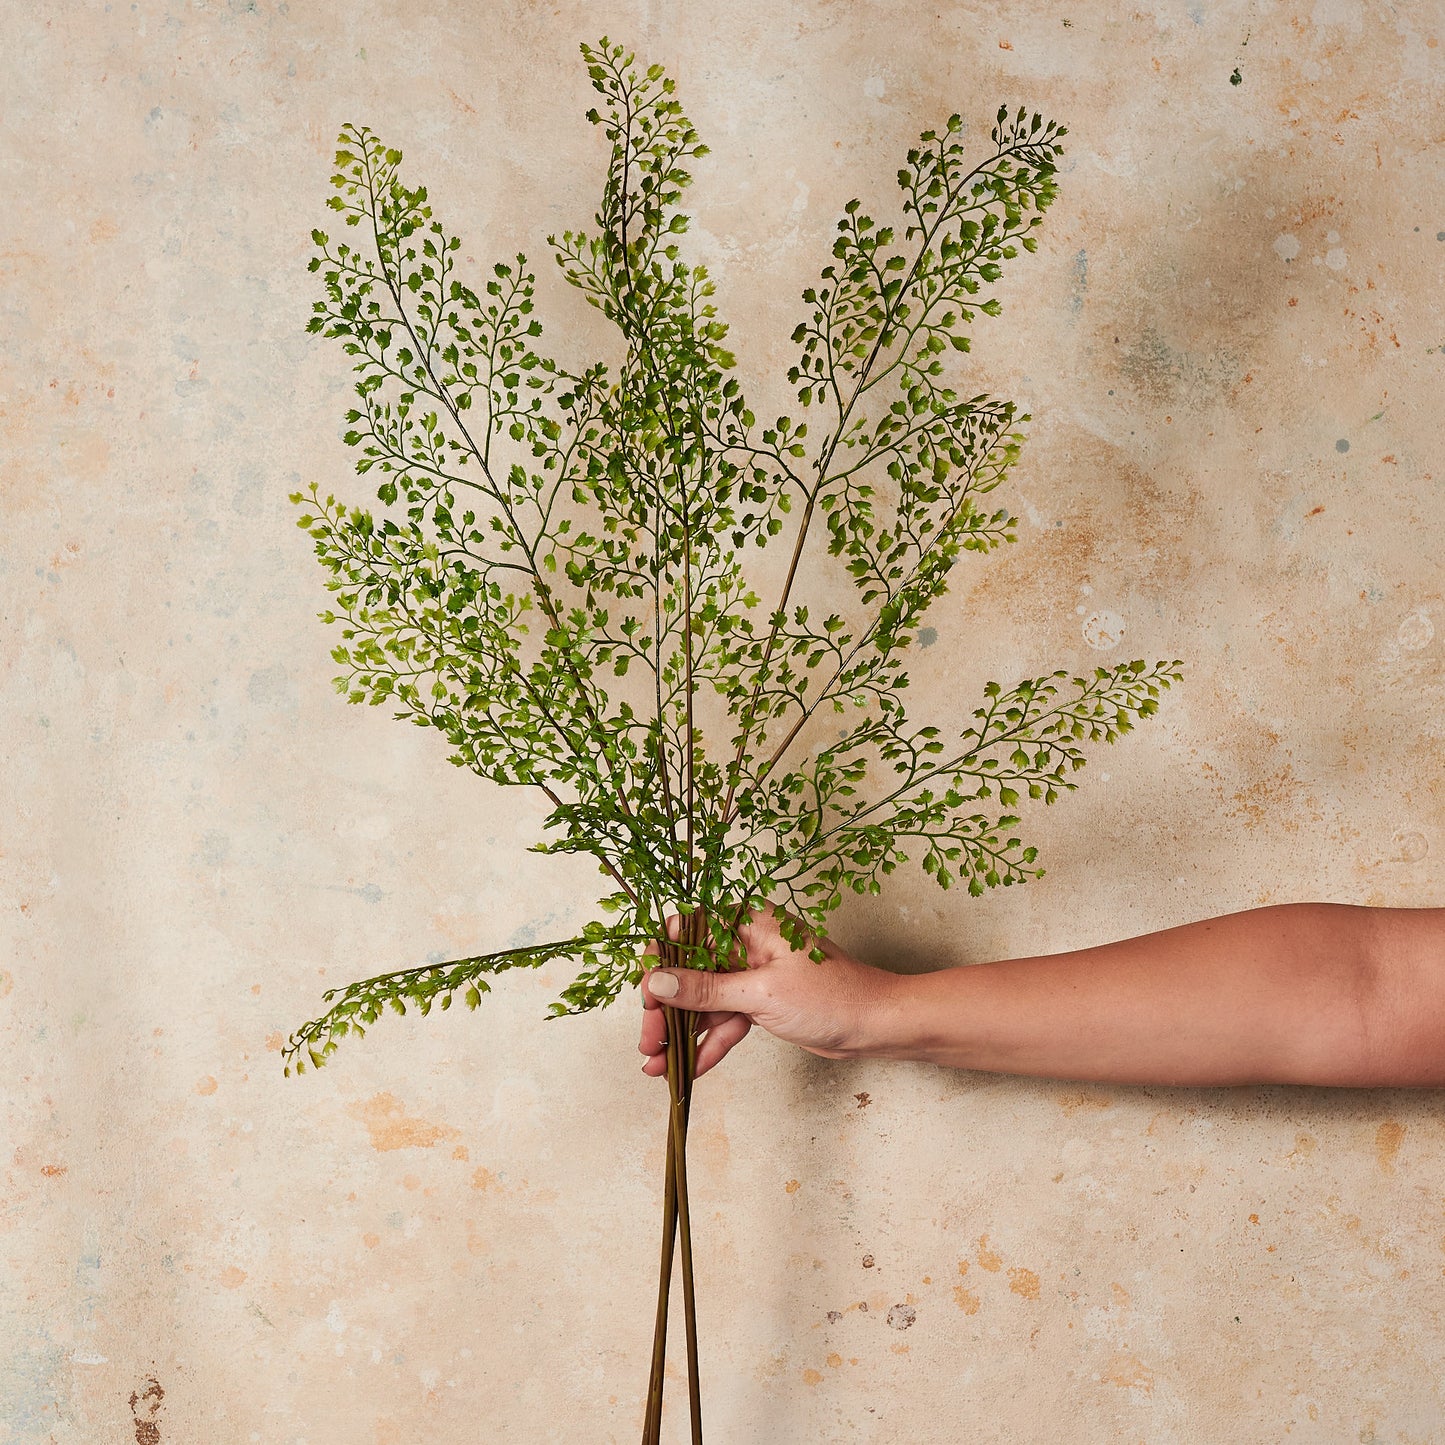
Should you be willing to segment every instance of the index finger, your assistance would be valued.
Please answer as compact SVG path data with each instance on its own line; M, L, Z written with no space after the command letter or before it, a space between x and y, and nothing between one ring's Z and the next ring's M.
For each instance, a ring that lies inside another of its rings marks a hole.
M646 1006L649 1011L644 1013L640 1032L639 1051L648 1055L655 1055L661 1053L665 1046L668 1015L660 1006L649 1000Z

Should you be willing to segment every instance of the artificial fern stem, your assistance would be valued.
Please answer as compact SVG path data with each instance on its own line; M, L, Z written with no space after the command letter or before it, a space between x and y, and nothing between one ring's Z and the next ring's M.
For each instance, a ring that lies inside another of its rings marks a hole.
M676 1241L680 1234L691 1435L694 1445L701 1445L702 1437L698 1345L692 1246L686 1165L687 1129L696 1059L698 1015L690 1010L669 1011L666 1052L669 1111L663 1212L664 1224L660 1265L659 1288L642 1445L660 1445L669 1299ZM668 967L685 965L684 950L666 939L659 943L660 961ZM691 913L681 923L680 942L694 945L700 941L700 916Z

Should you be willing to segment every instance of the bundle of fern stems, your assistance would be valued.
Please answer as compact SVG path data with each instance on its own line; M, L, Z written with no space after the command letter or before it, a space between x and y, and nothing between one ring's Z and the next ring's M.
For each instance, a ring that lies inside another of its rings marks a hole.
M680 1242L691 1438L695 1445L702 1441L700 1385L695 1290L686 1162L688 1116L695 1073L699 1015L691 1010L668 1011L665 1048L666 1078L669 1097L664 1176L663 1225L655 1322L642 1445L660 1445L671 1283L674 1273L674 1255ZM687 965L686 948L703 942L700 915L691 913L681 920L677 942L666 936L659 943L659 965L677 967Z
M1020 796L1050 804L1072 788L1087 743L1112 742L1154 711L1180 664L1132 662L985 686L968 727L915 726L905 711L906 655L959 557L1015 541L1017 518L979 502L1005 479L1022 441L1015 404L951 389L942 358L969 350L967 324L1000 308L986 291L1033 234L1053 196L1062 126L1003 109L970 163L960 116L923 135L898 174L906 223L897 235L848 201L818 286L806 289L787 379L808 422L784 416L761 428L743 396L706 270L679 258L689 164L706 153L663 72L606 40L582 48L611 156L595 231L548 238L566 279L622 333L623 361L570 371L540 349L532 273L521 255L475 290L459 274L461 241L433 218L426 191L401 180L401 155L362 126L342 130L330 201L352 240L312 232L323 289L309 329L340 341L358 376L344 440L380 479L377 513L311 488L295 497L336 601L322 619L341 628L338 687L350 702L380 705L449 739L452 762L498 784L540 789L549 807L538 852L588 855L613 886L598 904L615 922L588 922L574 937L385 973L326 993L329 1011L293 1033L285 1049L288 1071L323 1065L345 1035L363 1035L386 1010L476 1007L495 974L569 957L583 966L551 1008L556 1016L605 1007L643 979L645 943L670 967L736 967L739 927L755 909L776 904L783 938L822 963L826 920L847 894L872 895L910 855L944 888L962 882L971 896L1038 877L1037 852L1015 834ZM692 1445L703 1438L686 1140L700 1032L697 1014L666 1009L668 1117L659 1282L643 1445L660 1445L672 1277L681 1276ZM792 529L776 605L764 613L743 558ZM799 601L814 563L835 568L832 588L852 599L834 611Z

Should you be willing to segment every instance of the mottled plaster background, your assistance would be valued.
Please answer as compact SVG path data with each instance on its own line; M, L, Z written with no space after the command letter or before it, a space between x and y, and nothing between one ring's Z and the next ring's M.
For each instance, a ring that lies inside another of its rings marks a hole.
M443 741L335 697L319 573L285 495L307 479L363 496L338 435L348 382L339 353L304 334L335 131L355 119L399 145L480 268L520 248L544 265L542 307L563 360L586 361L602 341L595 316L548 270L544 235L591 218L604 159L576 46L604 29L669 67L713 155L698 170L692 255L710 264L758 412L785 406L789 334L846 198L889 204L904 149L955 109L981 134L1000 101L1043 108L1072 128L1061 191L1038 254L1010 271L1003 319L979 326L970 374L1035 417L1008 496L1023 525L1009 555L966 559L913 671L918 713L971 710L983 682L1140 656L1183 658L1188 676L1154 720L1080 774L1081 790L1027 825L1050 870L1042 882L972 902L911 873L839 918L838 935L867 958L915 969L1067 949L1273 901L1445 904L1445 581L1441 580L1444 201L1441 6L1360 1L1106 4L370 4L113 2L6 8L0 32L3 504L3 1194L0 1198L0 1441L186 1445L635 1440L647 1361L663 1137L662 1089L638 1074L635 1010L544 1024L565 969L511 978L476 1013L385 1024L319 1074L284 1082L277 1049L330 985L403 963L514 943L583 921L599 884L588 868L526 855L543 811L446 766ZM699 1090L694 1129L709 1438L721 1441L1426 1442L1445 1439L1445 1129L1434 1093L1081 1087L913 1067L824 1063L756 1037Z

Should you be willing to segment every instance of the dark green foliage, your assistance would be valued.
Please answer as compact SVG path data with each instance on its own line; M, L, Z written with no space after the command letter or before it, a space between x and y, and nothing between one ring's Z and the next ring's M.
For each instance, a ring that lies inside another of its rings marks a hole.
M444 1001L496 971L571 955L585 966L553 1010L570 1014L608 1003L639 976L638 943L657 934L668 906L706 909L713 938L691 961L713 967L742 911L768 898L791 908L817 937L845 892L871 893L912 851L942 886L964 880L971 893L1041 875L1010 811L1023 796L1052 804L1084 762L1081 744L1112 740L1153 711L1180 664L1131 662L1078 679L1058 672L1004 689L990 682L967 730L913 725L903 707L907 650L960 555L1014 541L1016 518L982 504L1017 458L1023 421L1012 403L955 391L944 366L979 315L999 312L987 289L1033 235L1054 195L1061 126L1000 109L983 159L966 162L960 118L924 135L900 172L902 235L847 203L819 286L806 290L790 378L805 416L760 424L742 396L706 272L679 255L689 218L677 208L704 148L675 99L673 81L606 41L583 49L612 158L594 230L549 239L564 274L618 329L618 355L571 373L543 351L527 260L497 265L479 292L456 271L460 243L400 178L401 155L363 128L343 130L330 204L348 229L336 239L316 230L312 267L325 287L309 329L341 341L358 377L345 439L377 486L380 511L360 510L313 489L296 497L335 596L340 691L446 734L453 762L497 783L539 786L552 805L540 851L589 853L612 884L599 906L619 919L567 942L382 976L351 988L288 1046L321 1063L344 1033L374 1021L386 1000ZM778 604L764 612L746 570L747 552L786 532L791 559ZM828 614L801 597L812 572L832 566L853 579L857 606Z

